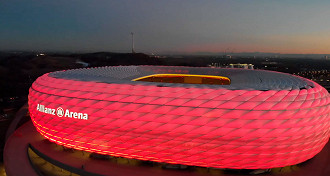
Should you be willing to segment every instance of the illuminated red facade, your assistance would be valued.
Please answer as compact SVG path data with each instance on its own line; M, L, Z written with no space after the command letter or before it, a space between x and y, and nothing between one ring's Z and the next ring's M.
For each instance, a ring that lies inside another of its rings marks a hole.
M127 66L129 67L111 67L71 70L46 74L38 78L31 87L29 97L29 107L30 115L35 126L42 135L57 144L76 149L107 155L160 162L209 167L243 169L256 169L280 167L297 164L313 157L322 149L329 139L330 131L330 97L328 92L322 87L316 83L306 79L276 72L234 69L226 69L171 67ZM208 85L138 82L132 80L143 76L161 73L220 75L231 79L231 85Z

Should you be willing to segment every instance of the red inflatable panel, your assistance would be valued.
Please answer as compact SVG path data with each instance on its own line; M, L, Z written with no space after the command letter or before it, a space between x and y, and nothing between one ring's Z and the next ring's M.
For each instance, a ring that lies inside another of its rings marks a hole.
M330 97L328 92L317 83L290 75L284 75L290 78L309 82L314 86L301 89L275 90L240 89L226 88L226 85L218 86L180 86L168 83L164 87L154 83L144 84L130 81L106 82L99 79L95 81L74 77L70 78L66 77L61 78L52 73L39 77L32 85L29 95L29 109L32 120L36 128L43 136L60 145L80 150L121 157L160 162L208 167L243 169L261 169L279 167L296 164L312 158L322 149L329 139L330 131ZM186 70L179 67L169 67L173 70ZM230 77L234 86L236 80L228 75L224 75ZM271 72L276 76L282 73ZM137 78L133 75L129 79ZM184 71L185 75L191 72ZM59 74L71 71L64 71Z

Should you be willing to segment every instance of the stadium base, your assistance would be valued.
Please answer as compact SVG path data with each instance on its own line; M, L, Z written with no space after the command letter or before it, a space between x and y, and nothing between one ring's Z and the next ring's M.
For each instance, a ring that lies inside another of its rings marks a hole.
M122 176L126 175L149 176L155 175L160 176L171 175L175 176L214 175L239 175L263 173L262 175L284 175L288 176L303 175L310 175L317 176L330 175L330 145L329 141L322 151L313 158L303 163L293 166L289 166L282 168L274 168L266 171L250 170L235 170L208 168L179 165L170 165L162 163L147 162L136 160L131 160L102 155L66 148L57 144L50 142L37 132L32 123L29 121L19 128L11 135L6 144L4 154L4 160L6 172L8 176L25 175L100 175L107 175Z

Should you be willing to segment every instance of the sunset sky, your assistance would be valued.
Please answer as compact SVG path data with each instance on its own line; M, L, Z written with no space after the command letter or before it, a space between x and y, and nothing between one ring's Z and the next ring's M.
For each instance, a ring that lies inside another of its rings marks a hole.
M330 1L290 0L267 1L251 0L226 0L222 1L200 0L120 0L114 1L104 0L0 0L0 50L69 51L93 52L97 51L130 52L131 32L135 32L135 48L137 52L154 53L169 53L176 52L183 53L206 52L263 52L309 54L330 54Z

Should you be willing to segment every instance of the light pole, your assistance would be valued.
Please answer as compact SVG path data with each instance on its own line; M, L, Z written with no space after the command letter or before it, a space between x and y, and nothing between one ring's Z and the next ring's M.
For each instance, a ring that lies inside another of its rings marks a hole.
M135 53L134 48L134 34L135 33L131 32L132 38L132 53Z

